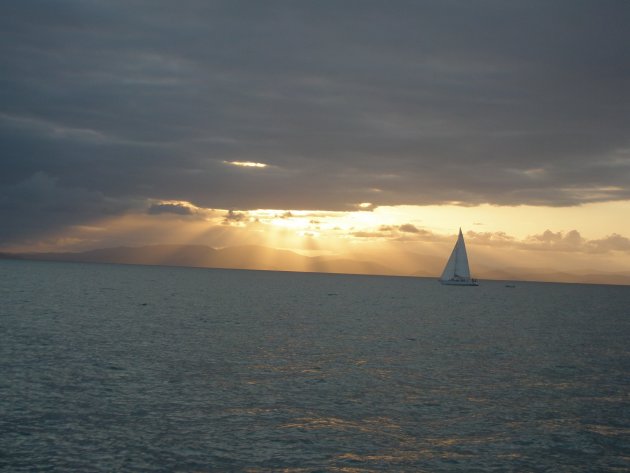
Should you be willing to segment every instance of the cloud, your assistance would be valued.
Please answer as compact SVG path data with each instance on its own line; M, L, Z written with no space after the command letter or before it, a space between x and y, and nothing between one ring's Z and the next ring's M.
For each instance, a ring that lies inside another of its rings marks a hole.
M190 204L184 203L154 203L148 208L147 213L151 215L161 214L166 213L170 213L180 215L193 215L197 212Z
M630 5L626 2L572 1L534 2L405 2L388 5L377 2L210 2L186 1L177 9L167 0L89 2L70 0L55 4L39 3L36 10L27 2L1 3L3 86L0 92L0 140L3 144L0 192L13 194L15 186L39 173L59 179L58 192L76 188L110 202L187 201L198 207L249 210L257 209L352 210L361 202L377 206L407 204L577 205L586 202L630 199L630 111L619 97L627 96ZM15 213L6 211L0 216L9 227L21 224ZM37 231L56 225L53 218L44 218ZM22 211L37 212L24 198Z
M66 227L117 215L121 215L138 207L139 203L132 200L118 200L109 198L98 192L82 188L62 186L58 179L39 172L28 178L14 185L0 188L0 213L7 224L0 226L0 245L6 245L13 242L26 242L32 236L42 237L53 233Z
M249 217L247 213L241 212L237 212L230 209L224 217L223 224L228 225L234 223L243 223L249 221Z
M554 232L548 229L542 233L528 236L521 240L502 232L481 232L467 231L466 236L467 244L500 247L509 247L524 250L586 253L606 253L615 251L630 252L630 238L617 234L613 234L600 239L586 239L576 230Z
M560 232L552 232L551 230L547 230L541 234L528 237L528 241L537 242L545 244L554 244L563 243L568 244L572 246L578 245L582 242L582 238L578 231L572 230L566 233Z
M516 239L506 233L501 231L497 232L480 232L468 231L466 234L466 241L469 243L482 245L503 246L511 246L516 243Z
M588 243L577 230L573 230L566 232L552 232L551 230L547 230L541 234L528 236L524 241L523 245L531 249L549 250L558 251L583 251Z
M382 238L383 234L378 232L360 231L352 231L354 232L350 232L350 235L357 238Z
M410 224L404 224L398 227L401 232L412 233L419 233L419 230L414 225Z
M369 238L385 240L408 241L420 241L427 242L444 241L449 238L434 233L425 229L420 229L410 223L399 225L380 225L374 230L359 230L361 231L352 230L348 235L358 238Z
M613 234L601 239L592 240L588 242L588 246L593 252L602 253L613 251L617 251L630 252L630 239L618 234Z

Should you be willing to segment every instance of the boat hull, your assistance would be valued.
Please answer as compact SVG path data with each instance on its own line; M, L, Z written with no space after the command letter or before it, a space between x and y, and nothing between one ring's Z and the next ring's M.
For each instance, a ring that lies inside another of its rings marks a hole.
M463 281L461 280L439 280L439 282L443 285L464 286L479 286L479 285L476 281L468 280Z

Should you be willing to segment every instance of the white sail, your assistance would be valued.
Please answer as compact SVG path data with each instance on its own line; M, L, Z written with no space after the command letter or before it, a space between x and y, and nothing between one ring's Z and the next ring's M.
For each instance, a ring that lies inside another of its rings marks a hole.
M440 281L445 284L466 285L477 285L476 281L471 278L464 238L460 227L458 238L441 276Z
M441 276L439 280L445 281L449 280L453 278L455 274L456 261L457 257L457 244L453 249L445 267Z

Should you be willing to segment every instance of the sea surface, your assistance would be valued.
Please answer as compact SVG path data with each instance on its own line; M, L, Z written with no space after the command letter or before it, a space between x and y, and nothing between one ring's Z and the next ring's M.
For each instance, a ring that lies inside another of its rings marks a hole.
M482 281L481 287L445 287L430 279L0 260L0 470L14 472L38 471L125 472L476 472L625 472L630 470L630 287L520 282L508 289L503 282Z

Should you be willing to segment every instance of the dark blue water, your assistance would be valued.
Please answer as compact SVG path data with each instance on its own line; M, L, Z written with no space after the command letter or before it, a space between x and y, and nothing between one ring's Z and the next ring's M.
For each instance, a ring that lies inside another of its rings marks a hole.
M513 290L497 282L483 282L480 287L445 287L432 280L420 279L62 263L0 261L0 467L8 471L165 471L194 472L235 471L259 472L470 471L629 471L630 462L630 287L520 283Z

